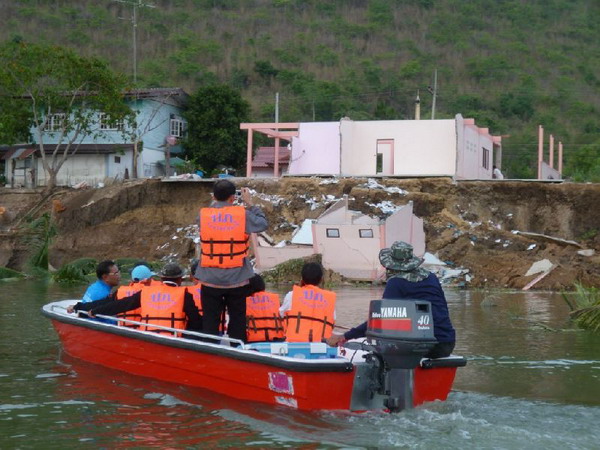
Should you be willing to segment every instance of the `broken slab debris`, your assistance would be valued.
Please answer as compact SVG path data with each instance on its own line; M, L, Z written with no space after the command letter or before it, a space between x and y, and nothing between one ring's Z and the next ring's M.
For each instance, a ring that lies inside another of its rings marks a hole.
M529 232L525 232L517 230L513 230L512 233L543 240L548 240L559 243L565 245L571 245L575 246L579 248L583 248L582 245L574 241L551 236L537 233Z

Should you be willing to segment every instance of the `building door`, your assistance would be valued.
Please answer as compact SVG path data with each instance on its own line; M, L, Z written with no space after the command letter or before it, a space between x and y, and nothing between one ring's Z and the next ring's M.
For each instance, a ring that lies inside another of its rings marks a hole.
M377 139L376 166L376 174L381 175L394 175L394 140L390 139Z

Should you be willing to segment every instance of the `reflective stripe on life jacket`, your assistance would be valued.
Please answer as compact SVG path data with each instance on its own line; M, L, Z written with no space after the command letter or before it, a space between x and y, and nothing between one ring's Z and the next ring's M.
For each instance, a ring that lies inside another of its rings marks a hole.
M301 286L294 286L293 291L291 309L286 312L285 320L286 330L286 340L290 342L321 342L322 339L330 337L334 327L334 319L336 298L336 294L331 291L324 290L312 285Z
M184 286L172 286L163 284L144 287L141 292L141 321L151 325L157 325L180 329L185 329L187 323L186 316L184 312L184 304L186 289ZM166 330L161 330L151 326L142 327L146 331L153 331L167 333L173 333Z
M229 206L221 208L201 208L200 213L201 254L200 263L201 267L212 267L225 268L242 267L244 258L248 254L249 244L249 235L245 233L246 219L246 210L241 206Z
M283 320L279 314L280 302L279 295L272 293L263 291L246 298L247 342L269 341L276 339L284 339L284 334Z

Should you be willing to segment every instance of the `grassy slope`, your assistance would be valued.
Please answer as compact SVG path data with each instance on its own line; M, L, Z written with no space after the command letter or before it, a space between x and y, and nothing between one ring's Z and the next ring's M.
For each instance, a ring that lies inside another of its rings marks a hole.
M217 81L237 86L253 106L253 120L273 120L275 91L280 93L280 120L287 121L336 120L345 115L355 119L413 119L413 100L418 88L421 95L422 118L430 118L432 73L437 67L439 87L436 118L451 117L457 113L476 118L479 125L489 126L494 134L511 135L504 140L504 166L512 176L533 176L532 163L536 155L536 128L539 123L565 143L566 170L583 172L589 180L600 177L600 149L600 3L594 0L372 0L368 2L356 0L174 0L153 2L157 7L138 10L138 79L145 86L182 86L191 92L200 85ZM0 32L0 39L20 36L33 41L45 40L76 48L84 54L104 56L117 70L131 72L132 24L130 6L108 0L52 1L26 0L0 3L0 16L7 18Z

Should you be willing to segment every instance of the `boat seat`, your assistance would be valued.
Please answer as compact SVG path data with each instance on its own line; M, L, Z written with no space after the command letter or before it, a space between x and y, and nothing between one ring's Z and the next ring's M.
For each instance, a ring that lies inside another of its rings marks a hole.
M325 359L336 358L338 352L337 347L331 347L324 343L296 342L260 342L248 344L246 348L250 350L255 350L264 353L302 359Z

